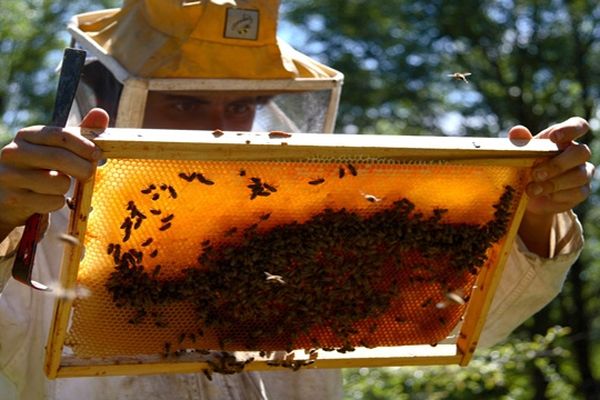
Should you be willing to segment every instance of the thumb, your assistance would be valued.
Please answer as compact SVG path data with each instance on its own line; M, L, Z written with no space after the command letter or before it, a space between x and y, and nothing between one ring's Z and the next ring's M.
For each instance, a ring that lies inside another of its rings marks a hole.
M508 138L511 140L529 140L533 138L533 136L529 129L522 125L516 125L509 130L508 134Z
M101 129L103 130L107 128L109 123L109 117L108 113L104 110L99 108L94 108L88 112L80 123L80 127L86 128Z

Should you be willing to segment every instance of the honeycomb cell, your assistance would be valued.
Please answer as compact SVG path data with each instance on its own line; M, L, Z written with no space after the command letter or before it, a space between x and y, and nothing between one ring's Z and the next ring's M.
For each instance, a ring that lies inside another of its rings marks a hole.
M273 350L311 348L343 349L414 344L435 344L446 338L464 314L472 287L481 268L495 264L517 201L523 192L526 170L517 167L460 165L440 163L397 163L358 159L309 160L305 162L209 162L166 160L111 160L98 169L85 241L86 254L79 267L78 282L91 290L91 296L75 300L66 343L78 357L103 357L163 354L166 341L175 349ZM465 304L449 301L448 293L461 293Z

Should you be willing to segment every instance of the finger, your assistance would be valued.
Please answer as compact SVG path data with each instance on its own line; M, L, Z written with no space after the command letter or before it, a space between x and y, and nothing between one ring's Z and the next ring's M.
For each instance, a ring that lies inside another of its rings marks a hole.
M529 206L535 205L533 206L534 212L538 214L554 214L569 211L587 199L591 191L589 186L581 186L583 187L574 188L554 193L550 195L532 197L529 202Z
M591 152L588 146L584 144L575 144L568 147L557 155L540 163L533 169L532 174L534 180L540 182L551 179L564 173L569 170L585 164L591 157Z
M0 187L26 190L40 194L59 195L64 196L69 190L71 183L71 179L66 175L56 171L44 170L26 170L4 165L0 165Z
M18 144L22 143L26 143L63 149L68 151L84 159L92 161L98 161L101 157L101 153L94 143L87 139L65 128L46 126L35 126L20 130L15 137L14 142Z
M26 141L20 142L13 142L1 150L0 157L2 164L19 168L33 170L31 169L52 170L57 171L84 181L90 178L93 172L94 164L90 161L79 156L63 148L32 144Z
M594 172L594 167L590 162L585 164L582 164L554 178L539 182L533 182L528 185L527 192L530 196L550 195L554 193L585 186L589 186L592 180Z
M105 110L98 108L94 108L87 113L80 124L81 127L96 129L106 129L109 124L109 118L108 114Z
M35 213L44 214L58 210L64 206L65 200L64 196L60 195L55 195L41 194L25 190L13 190L9 191L0 191L0 206L4 210L19 210L14 212L10 212L14 218L21 219L16 223L22 223L29 216Z
M586 134L590 128L589 124L585 119L578 117L572 117L558 124L553 125L543 130L534 137L539 138L547 138L553 141L554 143L566 145Z
M511 128L508 133L508 138L511 140L529 140L533 138L533 136L529 130L529 129L524 126L520 125L518 125Z

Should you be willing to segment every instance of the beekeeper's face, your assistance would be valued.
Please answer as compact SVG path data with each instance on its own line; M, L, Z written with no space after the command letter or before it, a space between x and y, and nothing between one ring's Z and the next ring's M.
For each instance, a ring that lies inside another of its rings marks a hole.
M171 92L161 92L153 91L148 93L146 109L142 128L169 129L213 130L217 129L232 131L251 131L257 107L266 101L264 97L248 95L233 94L189 92L185 91Z

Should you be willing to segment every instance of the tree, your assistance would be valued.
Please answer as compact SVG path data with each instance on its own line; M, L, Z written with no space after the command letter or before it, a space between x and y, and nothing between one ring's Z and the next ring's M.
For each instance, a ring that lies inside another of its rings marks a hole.
M47 122L50 117L56 88L57 76L54 71L60 61L62 49L68 44L68 36L65 31L68 18L76 13L115 5L116 0L93 1L89 0L24 0L3 2L3 9L0 15L0 66L0 114L3 118L0 122L0 140L6 142L18 127L31 124Z
M586 118L596 130L600 125L598 104L600 81L591 77L600 76L600 4L587 0L543 2L536 0L479 1L471 0L419 2L400 0L377 2L365 0L291 0L285 3L284 13L287 19L306 32L303 40L292 43L346 74L337 129L354 132L396 134L453 134L497 137L519 122L535 132L576 114ZM599 303L596 299L600 285L596 257L598 245L598 211L592 207L598 203L598 192L576 211L586 226L588 242L582 257L573 267L562 296L516 332L527 337L543 333L554 324L571 325L572 331L565 346L574 354L571 359L546 359L575 389L580 398L593 399L600 391L598 379L600 372L592 360L597 348ZM546 399L551 386L541 361L523 365L530 380L524 384L534 389L527 398ZM594 149L599 150L600 142L593 132L582 139ZM471 72L469 83L449 78L450 73Z

